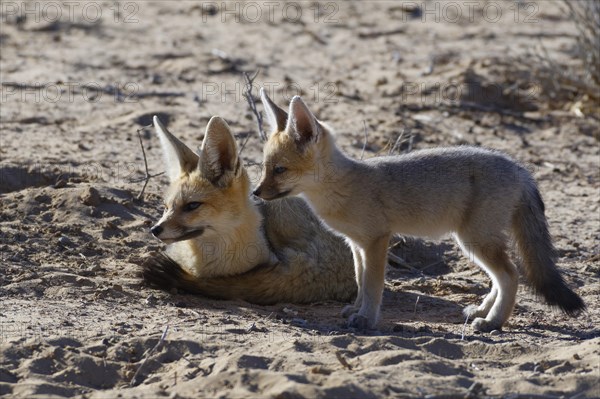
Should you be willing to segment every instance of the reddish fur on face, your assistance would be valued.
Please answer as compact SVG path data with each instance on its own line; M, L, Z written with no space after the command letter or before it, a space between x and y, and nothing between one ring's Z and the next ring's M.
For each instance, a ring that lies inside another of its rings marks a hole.
M264 153L263 177L259 186L261 192L261 196L266 199L273 198L282 193L295 188L295 186L302 177L308 174L312 174L315 166L315 152L311 145L305 148L300 148L298 144L293 137L284 131L274 133L270 136L265 146ZM288 170L284 173L279 175L274 173L275 166L283 166Z
M200 171L196 169L188 174L184 174L177 180L171 183L165 197L166 211L172 214L161 223L167 237L175 237L178 231L183 232L200 227L209 226L213 224L220 225L229 221L233 222L238 218L242 210L247 207L247 198L249 190L249 180L245 171L227 187L223 188L214 186L210 181L203 177ZM201 207L189 212L185 212L182 207L191 202L198 202L202 203Z

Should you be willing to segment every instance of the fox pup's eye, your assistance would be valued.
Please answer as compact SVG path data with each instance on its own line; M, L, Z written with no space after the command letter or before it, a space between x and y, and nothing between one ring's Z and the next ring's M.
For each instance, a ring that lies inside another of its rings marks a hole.
M276 166L273 170L274 174L281 174L287 171L287 168L282 166Z
M202 205L202 203L200 202L191 202L184 205L183 210L186 212L192 211L196 209Z

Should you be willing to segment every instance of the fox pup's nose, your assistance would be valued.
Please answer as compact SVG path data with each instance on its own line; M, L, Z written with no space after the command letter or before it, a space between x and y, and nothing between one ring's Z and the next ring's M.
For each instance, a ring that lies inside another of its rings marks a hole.
M259 187L258 187L253 191L253 195L258 196L260 196L261 192L261 188Z
M162 233L163 229L161 226L158 225L151 228L151 233L156 237L157 237Z

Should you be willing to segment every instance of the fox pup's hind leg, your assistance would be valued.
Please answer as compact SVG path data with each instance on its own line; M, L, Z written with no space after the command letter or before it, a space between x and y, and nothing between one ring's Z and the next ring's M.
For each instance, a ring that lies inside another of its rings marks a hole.
M362 251L359 247L349 240L348 241L351 248L353 256L355 271L355 276L358 289L356 298L354 304L345 306L342 310L341 316L347 318L358 311L362 305L363 297L363 278L365 265L364 261L364 257Z
M349 326L360 329L373 328L376 324L379 316L385 277L385 268L387 260L387 250L390 238L390 234L386 234L363 246L359 246L364 249L364 263L362 283L362 303L358 313L352 314L349 319Z
M518 273L516 267L508 257L505 236L499 233L491 234L484 232L473 234L461 232L457 238L459 244L468 257L476 263L491 277L493 284L492 290L480 305L472 314L477 317L473 320L472 324L475 330L486 332L501 328L509 317L514 307L518 285ZM466 312L471 311L467 307Z

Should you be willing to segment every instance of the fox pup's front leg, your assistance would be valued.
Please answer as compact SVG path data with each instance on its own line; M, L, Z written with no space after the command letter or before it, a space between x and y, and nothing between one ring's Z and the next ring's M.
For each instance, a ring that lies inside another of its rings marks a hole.
M387 257L387 248L389 243L390 235L386 234L365 245L358 245L364 250L364 265L362 283L362 303L358 313L352 314L349 318L348 322L350 327L361 329L373 328L376 324L379 316L385 277L385 268Z
M354 304L348 305L343 308L341 313L342 317L347 318L358 311L362 305L363 297L363 278L365 265L364 258L362 251L359 247L352 242L353 241L347 240L352 250L355 270L355 276L358 289L357 290L357 295Z
M463 309L463 315L469 318L469 320L473 320L476 318L486 318L493 305L497 297L498 291L495 282L490 292L479 306L475 305L469 305Z

